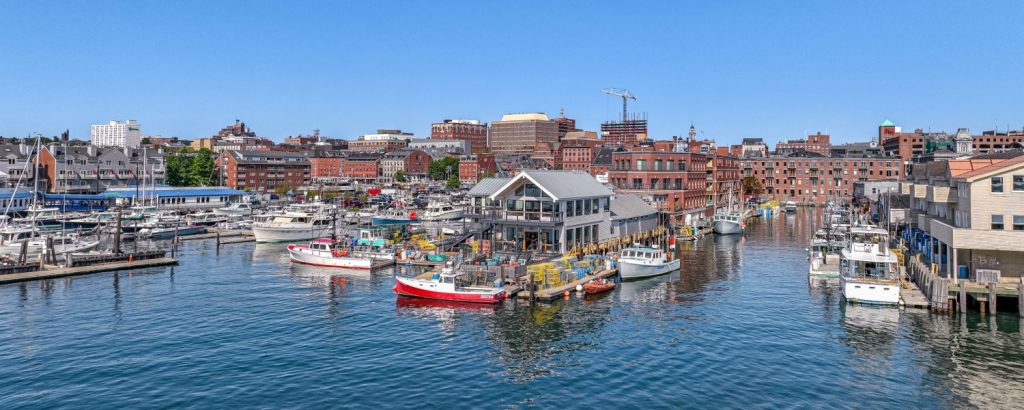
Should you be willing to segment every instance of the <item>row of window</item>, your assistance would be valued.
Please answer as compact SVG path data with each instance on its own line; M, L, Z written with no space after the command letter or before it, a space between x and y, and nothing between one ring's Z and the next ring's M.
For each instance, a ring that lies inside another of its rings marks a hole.
M598 224L573 228L568 228L566 231L566 242L568 249L576 245L583 245L595 242L598 242L599 235L598 234Z
M1004 192L1004 184L1003 177L991 177L991 192L996 193L1000 193ZM1012 190L1015 192L1024 192L1024 175L1014 175L1012 177L1013 185Z
M991 215L991 230L1005 230L1004 215ZM1012 230L1017 231L1024 231L1024 215L1012 215Z

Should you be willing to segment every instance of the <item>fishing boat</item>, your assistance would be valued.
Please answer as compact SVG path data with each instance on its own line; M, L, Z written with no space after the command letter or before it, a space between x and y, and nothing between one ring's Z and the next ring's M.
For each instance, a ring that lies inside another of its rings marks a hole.
M600 279L587 282L583 287L583 291L589 295L598 294L611 291L616 287L615 281L610 281L606 279Z
M407 224L417 221L417 215L415 211L407 211L403 208L397 207L388 209L372 218L371 223L376 226L384 225Z
M680 261L677 259L673 259L660 249L652 248L631 247L623 249L620 254L618 261L620 268L620 275L623 280L629 280L646 278L666 274L680 269Z
M291 261L297 263L316 266L338 268L361 269L371 269L373 266L373 259L362 257L356 257L350 254L349 250L340 248L335 240L328 238L320 238L314 240L307 245L301 244L289 244L287 248L290 254Z
M243 202L235 202L237 203L232 203L225 207L216 209L213 211L216 215L231 216L245 216L252 215L254 210L251 204Z
M738 234L743 233L745 227L743 221L743 214L737 208L732 189L729 189L729 201L726 209L718 209L712 219L712 230L715 234L724 235Z
M793 213L796 212L797 208L797 203L794 201L790 200L785 203L784 208L785 212L789 213Z
M900 287L897 268L897 257L888 249L889 237L887 230L871 227L851 227L849 242L840 255L840 284L843 296L849 302L873 304L898 304L900 300Z
M408 278L396 275L396 283L393 290L398 295L430 299L472 303L481 303L494 304L502 302L506 296L506 292L504 288L461 286L459 275L451 267L443 269L440 273L436 273L429 279Z
M423 213L422 220L427 221L439 221L459 219L464 218L464 209L456 207L449 203L436 202L429 205Z

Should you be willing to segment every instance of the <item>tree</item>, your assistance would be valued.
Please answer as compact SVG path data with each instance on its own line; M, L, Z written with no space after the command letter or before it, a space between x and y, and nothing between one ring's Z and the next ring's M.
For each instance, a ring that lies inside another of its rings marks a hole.
M747 176L742 178L740 182L741 186L741 191L745 196L750 197L755 197L760 195L763 191L763 187L758 179L752 176Z
M447 157L439 160L433 161L429 164L428 171L430 179L434 181L442 181L449 178L449 172L457 175L458 173L459 162L458 158L452 157Z
M212 184L214 173L216 166L212 156L212 152L206 148L198 150L191 160L188 169L188 175L187 179L190 186L207 186Z
M280 197L285 197L291 189L291 187L286 185L280 185L274 188L274 192Z
M141 145L150 145L151 141L150 142L150 138L146 137L147 138L142 138L140 142Z
M459 178L457 174L452 174L448 180L446 185L448 189L455 189L459 188L460 184Z
M394 176L394 180L397 182L403 183L407 181L406 175L404 171L400 170L399 170L395 172Z

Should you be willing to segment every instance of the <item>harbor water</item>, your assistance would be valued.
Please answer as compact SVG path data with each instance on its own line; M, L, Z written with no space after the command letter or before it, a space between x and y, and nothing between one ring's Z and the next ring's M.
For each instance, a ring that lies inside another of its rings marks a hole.
M805 211L751 222L744 236L706 237L694 243L680 243L682 271L661 277L623 284L611 293L588 299L578 297L546 304L511 303L495 308L395 298L390 272L358 273L292 265L282 244L232 244L217 252L213 241L186 241L179 250L180 265L0 286L0 408L130 408L207 407L314 408L338 407L431 408L663 408L667 407L870 408L1014 408L1024 401L1024 330L1016 314L948 316L923 311L845 305L837 290L808 288L805 246L815 227L813 213Z

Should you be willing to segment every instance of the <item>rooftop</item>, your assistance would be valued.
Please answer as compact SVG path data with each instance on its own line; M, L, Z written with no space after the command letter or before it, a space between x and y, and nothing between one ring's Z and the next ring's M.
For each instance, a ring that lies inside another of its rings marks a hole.
M549 121L549 118L543 113L518 113L506 114L502 117L501 121L505 122L508 121Z

